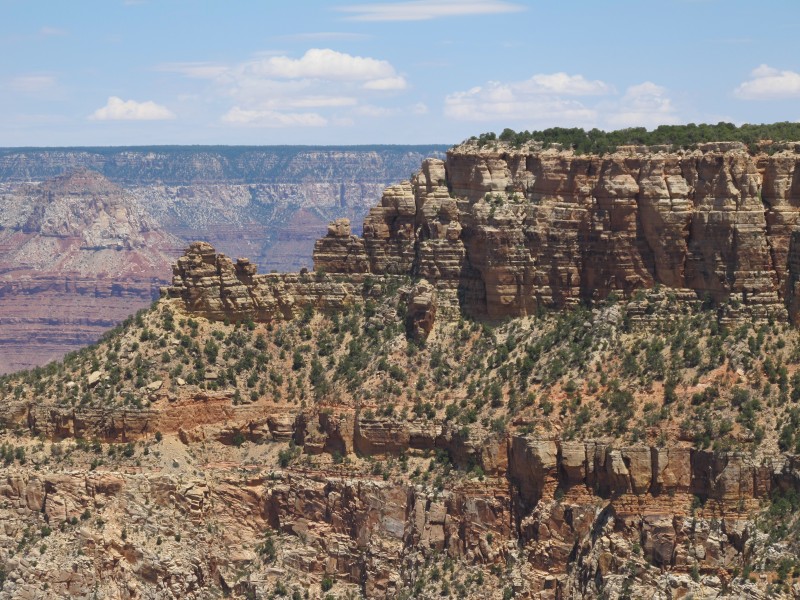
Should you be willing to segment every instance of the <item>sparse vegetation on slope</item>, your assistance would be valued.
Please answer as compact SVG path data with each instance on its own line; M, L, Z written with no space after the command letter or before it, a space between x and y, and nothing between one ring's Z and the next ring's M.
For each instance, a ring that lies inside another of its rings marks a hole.
M792 147L774 156L748 157L737 144L680 154L639 185L659 151L600 160L556 153L481 151L467 145L453 151L451 167L431 159L409 185L392 187L364 225L365 238L352 237L349 221L335 221L315 249L315 273L259 276L249 260L230 261L205 243L194 243L181 259L163 299L92 346L59 363L0 379L3 477L0 481L0 562L11 594L41 597L50 585L124 596L131 588L151 595L166 585L175 597L296 597L303 588L316 597L520 597L787 596L797 589L797 511L800 404L800 334L785 322L797 318L795 241L788 229L772 229L773 209L795 204L786 185L762 200L760 167L775 181L786 181L797 163ZM603 161L607 176L590 184L536 190L537 170L548 168L569 181L576 161L590 174ZM661 217L636 215L643 196L657 199ZM672 218L693 208L699 224L724 223L716 232ZM673 221L675 234L641 238L639 228L658 228ZM83 557L76 572L60 573L68 557ZM716 241L733 239L735 248L726 254Z
M767 321L728 321L728 308L677 300L663 288L641 293L629 301L612 298L601 304L491 324L464 319L439 324L425 344L408 339L403 325L404 305L400 298L411 282L400 277L367 283L385 290L341 313L325 314L309 310L290 322L226 324L186 314L178 301L162 301L125 322L95 345L48 366L0 379L7 407L29 406L34 420L14 421L15 409L5 415L2 454L7 467L51 469L82 468L102 474L119 468L204 473L220 485L211 465L239 464L244 479L258 471L273 479L266 489L306 473L326 473L328 477L359 477L393 486L410 485L433 498L453 499L469 490L486 492L506 488L505 475L481 453L488 440L523 439L596 440L619 448L643 443L672 450L681 446L760 455L796 449L800 392L800 336L785 325ZM140 533L118 521L116 503L102 509L91 503L60 523L50 521L48 536L31 531L15 541L18 555L56 556L72 545L79 525L142 547L183 557L185 544L207 544L222 525L207 515L198 527L160 504L151 508L163 524ZM486 578L498 590L509 590L522 564L515 552L481 566L454 556L442 567L430 553L401 569L411 598L470 593ZM242 594L264 587L250 582L294 552L306 552L302 538L271 527L266 534L253 532L251 561L233 577ZM766 536L759 544L784 544L796 527L791 511L795 497L776 493L764 502L760 525ZM350 446L353 428L387 427L389 432L410 426L419 432L436 423L445 428L429 449L414 449L388 438ZM756 572L774 573L773 592L793 583L795 565L781 553L738 561L731 585L742 586ZM305 423L301 434L294 419L282 434L279 424L268 431L256 419L289 412ZM657 562L651 553L633 555L632 589ZM573 506L577 499L568 487L547 491L552 506ZM702 496L691 507L705 523L720 506ZM227 406L228 425L202 419L212 406ZM265 585L279 595L293 591L280 580ZM705 575L698 562L686 577L699 583ZM498 531L490 530L482 543L493 549ZM331 591L356 589L330 578ZM73 429L65 429L64 419L74 418ZM112 425L123 416L128 428ZM68 430L74 438L58 442Z
M21 403L71 410L156 411L183 394L205 394L228 399L233 406L260 403L294 406L301 411L345 408L370 418L439 419L458 426L466 437L472 427L625 442L672 443L685 440L701 448L795 451L800 445L795 426L800 418L800 338L795 330L774 321L726 321L727 308L681 302L663 288L641 293L628 303L611 298L609 302L492 325L464 319L440 325L427 344L407 339L396 290L354 306L340 314L326 315L307 311L301 319L270 324L213 322L181 312L177 302L160 301L149 311L141 311L93 345L47 366L0 378L0 388L9 406ZM49 425L37 422L33 433ZM16 426L7 416L2 420L10 427Z

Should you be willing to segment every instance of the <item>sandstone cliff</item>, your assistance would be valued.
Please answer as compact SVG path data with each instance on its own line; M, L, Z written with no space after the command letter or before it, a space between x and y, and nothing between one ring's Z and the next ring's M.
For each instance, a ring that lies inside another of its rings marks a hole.
M184 598L287 596L393 598L721 598L800 598L800 463L800 332L785 320L795 310L798 256L793 222L794 148L754 159L739 146L718 144L679 154L631 147L604 158L534 150L455 148L445 161L428 160L412 181L390 187L365 220L363 236L353 235L348 219L335 220L316 246L314 272L261 275L249 259L232 260L206 243L193 243L177 261L160 302L107 335L99 344L42 369L0 379L0 449L4 465L0 470L0 597L81 596Z
M364 221L363 238L353 238L348 231L333 229L315 247L315 269L329 272L403 273L426 278L467 313L494 319L535 314L539 306L558 307L602 299L616 291L628 296L636 290L662 285L696 297L709 297L718 303L739 302L757 314L783 316L789 306L794 321L798 276L792 235L800 214L800 179L798 146L792 144L772 155L751 155L742 143L702 144L697 150L672 152L644 147L622 147L609 156L578 156L571 152L503 146L491 149L468 142L449 151L446 161L430 159L410 181L389 187Z
M352 467L263 470L254 465L233 475L228 464L201 463L184 451L173 452L165 443L148 443L150 452L171 456L153 461L139 451L135 455L150 466L143 472L136 468L31 472L15 467L0 472L0 512L5 526L0 542L23 540L16 546L21 555L3 560L7 580L0 593L1 598L40 597L81 597L99 592L106 597L205 598L218 590L238 598L273 589L306 589L321 598L319 582L328 574L337 577L337 591L372 598L397 597L414 588L423 597L439 596L439 577L469 597L499 597L500 590L476 584L478 572L495 587L503 580L517 596L530 598L635 597L689 593L760 598L757 585L730 577L748 553L765 542L749 512L777 486L798 486L796 464L788 460L763 466L741 456L639 447L616 449L595 444L541 441L518 437L507 441L509 486L501 478L463 479L440 492L405 483L396 470L389 478L354 474ZM177 461L202 470L203 477L183 475ZM442 556L459 569L441 574ZM275 460L257 448L258 461ZM264 549L265 530L270 541L269 552ZM74 459L82 460L82 452L73 450Z

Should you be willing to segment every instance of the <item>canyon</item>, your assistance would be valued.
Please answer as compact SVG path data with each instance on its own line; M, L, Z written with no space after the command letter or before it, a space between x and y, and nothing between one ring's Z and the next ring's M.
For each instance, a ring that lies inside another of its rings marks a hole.
M441 159L428 158L410 180L389 186L365 217L361 236L353 233L350 219L337 215L314 245L313 266L294 273L260 273L257 262L220 252L209 242L191 242L177 261L156 305L124 320L97 343L43 368L0 378L0 450L0 598L79 597L141 598L288 597L442 598L800 598L799 530L800 488L800 334L792 324L797 318L797 144L755 155L739 143L714 143L687 150L625 146L599 157L537 146L464 142ZM118 244L107 228L94 246Z
M233 256L248 256L265 270L297 271L308 263L313 244L331 218L344 215L359 221L386 185L408 176L425 156L441 154L443 146L377 146L373 147L191 147L47 149L0 149L0 314L0 373L41 365L96 340L107 329L157 299L159 287L167 283L170 265L191 240L206 240Z

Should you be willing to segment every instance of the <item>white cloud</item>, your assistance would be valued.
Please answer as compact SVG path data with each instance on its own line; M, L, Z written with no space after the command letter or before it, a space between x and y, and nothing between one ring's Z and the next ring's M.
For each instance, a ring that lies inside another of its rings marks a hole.
M617 107L611 110L606 119L613 128L634 127L643 127L652 128L662 125L676 124L680 122L676 109L665 88L648 81L628 88Z
M290 97L300 94L306 94L313 89L328 90L334 87L340 90L353 89L347 84L360 84L361 89L375 91L397 91L406 89L407 82L388 61L367 57L354 56L329 49L310 49L301 58L294 58L284 55L269 55L229 67L213 63L172 63L159 66L159 70L177 72L189 77L211 79L224 89L226 94L237 98L239 102L269 101L274 102L283 97Z
M429 110L427 104L420 102L418 102L411 107L411 113L417 115L421 115L428 114Z
M316 113L289 113L267 110L251 110L243 109L237 106L228 111L222 118L222 122L234 125L243 125L274 128L297 127L319 127L327 125L327 119Z
M321 79L333 81L360 81L380 79L395 76L395 70L389 62L372 58L355 56L329 49L309 49L301 58L295 59L285 56L274 56L244 64L241 68L242 72L264 77L271 77L285 79Z
M501 119L532 122L557 121L572 123L584 123L591 122L598 116L595 110L576 100L563 96L592 96L608 94L613 91L613 87L599 80L589 81L581 75L568 75L564 73L538 74L525 81L505 83L497 82L489 82L484 86L474 87L467 91L452 93L445 98L445 115L458 120L481 121Z
M395 93L407 89L408 83L390 62L372 57L356 56L330 49L312 48L298 58L285 54L267 53L234 65L204 62L170 63L157 66L156 70L178 73L188 78L209 80L211 88L205 95L210 98L216 97L228 105L221 121L231 124L273 127L335 125L351 118L349 113L342 114L342 110L366 103L377 94ZM303 109L318 109L308 113Z
M560 94L581 96L586 95L601 95L613 92L613 87L599 80L589 81L581 75L571 75L561 72L550 74L537 74L527 81L519 84L520 88L530 93L539 94Z
M751 72L751 79L744 82L735 89L734 94L741 99L752 100L760 100L794 98L800 97L800 74L796 72L787 70L783 71L762 64Z
M446 117L467 121L495 121L500 126L546 127L551 126L572 126L616 128L636 126L653 127L662 124L672 124L680 122L676 108L666 89L651 82L646 82L629 87L620 98L612 85L598 80L590 80L581 75L555 74L538 74L522 82L492 82L446 96L444 110Z
M57 84L56 78L51 75L25 75L16 77L10 80L9 86L12 91L22 93L37 93L49 91L55 88Z
M376 90L402 90L407 88L407 81L401 76L395 76L384 78L371 80L363 84L363 89Z
M519 12L526 10L526 6L501 0L411 0L400 2L358 4L339 7L338 11L350 14L345 19L356 21L417 21L451 17L495 14Z
M354 106L358 102L356 98L344 96L327 96L322 95L318 96L306 96L287 99L279 103L285 106L311 108L334 107Z
M93 112L88 118L91 120L162 120L175 118L175 116L170 110L163 106L151 101L139 102L132 100L125 101L118 97L113 96L108 99L107 104Z

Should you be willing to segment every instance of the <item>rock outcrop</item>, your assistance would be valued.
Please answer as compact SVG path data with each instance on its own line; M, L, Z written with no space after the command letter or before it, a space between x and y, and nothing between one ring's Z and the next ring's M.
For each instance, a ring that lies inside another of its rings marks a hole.
M340 310L362 296L362 286L358 285L358 277L343 280L321 274L257 274L257 267L247 259L240 258L235 263L223 254L218 254L212 246L204 242L196 242L191 244L173 268L173 281L171 286L164 288L163 293L166 297L182 299L188 311L215 320L228 320L232 322L255 320L265 322L297 317L305 310Z
M427 281L423 280L411 288L407 294L406 329L412 338L425 341L430 334L435 322L437 308L435 288Z
M556 441L524 436L488 437L474 447L473 464L483 465L488 478L463 480L458 487L432 492L400 480L308 469L252 470L244 477L232 474L225 465L205 465L202 479L161 472L114 471L86 472L0 468L0 547L21 539L17 548L26 548L25 530L61 528L34 562L24 556L4 561L6 580L0 598L35 596L45 582L58 597L84 594L88 589L133 598L164 585L170 592L163 597L204 597L210 588L232 586L243 567L254 568L264 530L274 532L280 564L264 574L278 579L288 570L306 587L330 574L361 591L368 598L391 598L410 586L420 565L443 558L480 569L510 568L518 595L528 598L595 597L612 594L632 564L643 569L628 584L630 594L718 592L732 583L729 573L738 569L747 550L761 536L751 514L775 490L800 487L796 459L784 456L762 464L742 454L638 446L615 448L603 443ZM343 444L368 456L375 452L409 453L414 445L387 420L365 419ZM81 548L82 563L78 567L58 566L58 556L68 548ZM430 442L444 445L455 459L459 450L447 432L442 430ZM241 583L253 586L270 582L253 576ZM328 434L339 436L348 429L336 425ZM241 587L233 596L246 595Z
M515 149L505 145L491 151L468 142L449 151L446 161L430 158L410 181L386 188L380 204L365 219L362 240L334 229L315 248L315 269L331 272L405 274L427 278L449 302L471 314L495 319L533 314L539 306L557 307L606 298L612 291L628 295L638 289L661 285L715 301L739 303L756 315L785 315L788 306L793 320L797 320L796 282L798 275L792 237L800 212L796 145L771 155L751 155L742 143L707 143L692 151L667 152L662 148L623 147L607 156L582 156L555 150Z

